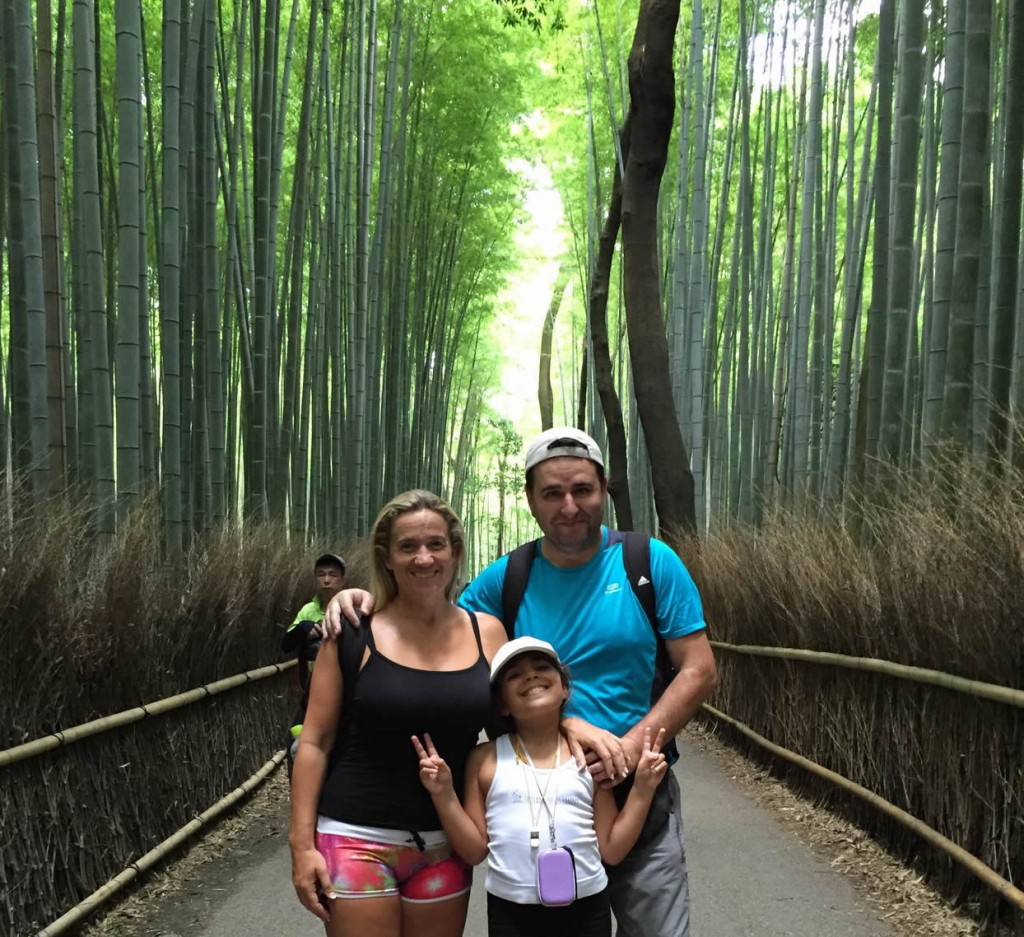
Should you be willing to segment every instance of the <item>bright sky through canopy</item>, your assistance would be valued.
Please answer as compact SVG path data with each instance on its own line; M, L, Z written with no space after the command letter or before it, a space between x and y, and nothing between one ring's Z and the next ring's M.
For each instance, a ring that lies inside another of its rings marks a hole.
M527 220L515 234L521 262L499 297L500 320L506 359L502 369L501 388L490 401L495 410L512 421L524 438L541 431L537 392L540 340L543 321L549 306L561 256L566 248L561 199L544 164L515 159L509 166L523 177L525 192L524 204Z
M812 17L799 18L786 23L790 8L781 4L774 9L775 22L770 33L775 37L788 36L788 46L783 50L777 43L771 47L769 35L763 33L755 35L750 42L753 64L752 73L755 85L776 90L785 85L803 57L802 51L814 30L814 21ZM837 31L849 29L844 5L831 7L826 14L824 29L827 53L834 66L838 67L839 46ZM869 16L878 15L881 0L861 0L854 14L854 19L858 23Z

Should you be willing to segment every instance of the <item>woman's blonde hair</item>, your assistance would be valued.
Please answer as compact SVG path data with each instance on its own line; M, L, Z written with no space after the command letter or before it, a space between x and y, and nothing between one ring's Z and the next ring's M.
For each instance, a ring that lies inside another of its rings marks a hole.
M389 554L391 536L395 520L402 515L428 509L443 518L448 527L448 537L454 560L451 578L445 588L445 596L450 599L464 553L465 535L461 521L449 505L429 490L415 489L400 494L391 499L379 512L372 528L371 585L375 608L378 612L393 601L397 594L397 587L393 573L387 567L386 562Z

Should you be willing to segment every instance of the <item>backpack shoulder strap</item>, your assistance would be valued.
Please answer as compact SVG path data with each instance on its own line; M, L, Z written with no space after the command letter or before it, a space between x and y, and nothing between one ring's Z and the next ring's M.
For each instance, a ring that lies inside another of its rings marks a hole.
M343 681L343 693L342 716L343 720L350 714L363 657L369 638L370 618L362 614L358 628L343 617L342 628L338 643L339 664L341 669Z
M654 631L658 635L656 607L656 597L651 573L650 554L650 536L634 531L610 531L609 543L621 540L623 544L623 563L630 586L644 611Z
M514 637L515 620L524 595L532 566L537 552L539 541L535 540L521 545L509 553L502 588L502 619L507 635L510 640Z
M656 598L651 575L650 552L650 536L639 532L610 530L608 545L622 541L623 547L623 562L629 583L652 627L657 632ZM509 638L514 638L514 622L524 595L539 541L530 541L509 552L502 590L502 620Z

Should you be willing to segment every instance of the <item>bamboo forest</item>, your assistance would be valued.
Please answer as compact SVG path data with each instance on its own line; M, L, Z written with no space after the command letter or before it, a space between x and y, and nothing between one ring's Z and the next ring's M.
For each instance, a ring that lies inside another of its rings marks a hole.
M585 429L606 452L608 526L660 535L682 556L698 587L721 681L699 716L752 758L758 738L805 760L776 773L864 826L990 935L1024 930L1024 730L1024 475L1024 2L1017 0L43 0L0 2L0 538L0 804L0 933L33 934L277 758L291 696L279 639L310 594L312 557L344 553L350 586L369 579L367 534L380 507L404 489L436 491L466 523L461 586L492 560L538 534L523 494L523 442L553 425ZM131 710L148 719L55 752L66 728ZM894 809L885 816L811 778L805 763L823 766ZM892 819L900 810L975 860L966 868ZM193 691L203 699L157 721L143 706ZM206 687L236 676L247 689L206 702Z
M7 476L28 499L72 487L94 505L100 534L147 490L159 490L169 547L231 516L282 517L294 530L360 533L388 493L417 484L443 491L469 519L493 510L516 430L491 402L508 356L536 361L541 413L610 433L613 474L628 464L637 524L711 525L759 518L768 502L843 497L885 463L914 467L950 443L982 461L1019 460L1024 358L1021 330L1022 11L1009 0L757 2L587 2L346 0L342 2L9 0L3 10L3 375L0 436ZM562 204L563 256L525 257L519 243L531 170L543 169ZM508 329L506 282L516 268L532 262L559 270L533 328Z

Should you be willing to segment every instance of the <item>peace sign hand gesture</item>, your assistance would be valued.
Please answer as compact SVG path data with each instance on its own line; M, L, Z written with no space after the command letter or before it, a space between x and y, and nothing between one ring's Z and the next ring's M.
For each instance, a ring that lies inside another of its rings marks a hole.
M451 769L437 751L429 734L425 733L422 745L416 735L411 737L412 743L419 758L419 773L421 782L429 794L433 797L454 793L453 781Z
M660 728L652 745L650 728L645 726L642 751L635 773L634 786L642 791L653 793L664 776L668 766L665 756L660 750L665 736L665 728Z

